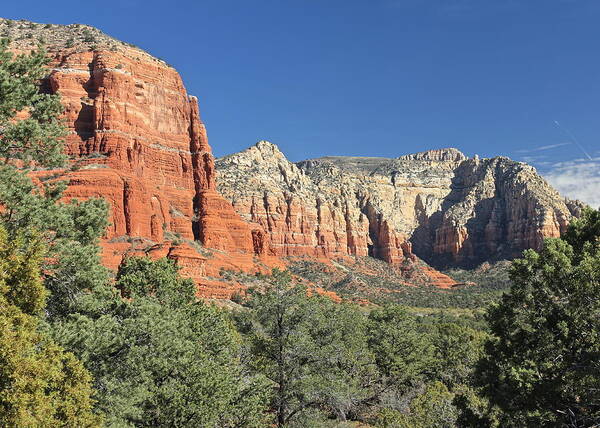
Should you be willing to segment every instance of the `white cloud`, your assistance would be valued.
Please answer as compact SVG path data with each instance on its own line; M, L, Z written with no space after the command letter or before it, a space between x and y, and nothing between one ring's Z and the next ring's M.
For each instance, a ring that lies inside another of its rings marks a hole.
M546 179L552 185L563 195L572 199L578 199L596 208L600 207L600 157L591 160L585 159L578 159L556 163L547 172L543 174Z
M541 146L534 148L530 149L526 149L516 150L516 153L529 153L548 150L573 144L572 142L565 142L561 143Z

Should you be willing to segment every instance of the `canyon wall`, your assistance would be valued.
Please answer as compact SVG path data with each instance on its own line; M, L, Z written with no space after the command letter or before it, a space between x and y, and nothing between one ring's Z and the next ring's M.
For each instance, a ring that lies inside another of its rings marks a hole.
M217 160L219 192L229 199L242 217L263 226L270 238L272 250L281 255L310 254L334 256L339 255L371 255L397 265L416 255L437 266L461 265L472 266L484 261L515 257L528 248L539 248L544 238L560 236L571 218L579 212L580 205L564 199L539 176L533 167L501 157L492 159L470 159L455 149L443 149L402 156L396 159L349 157L328 157L295 163L288 161L275 145L262 141L249 149Z

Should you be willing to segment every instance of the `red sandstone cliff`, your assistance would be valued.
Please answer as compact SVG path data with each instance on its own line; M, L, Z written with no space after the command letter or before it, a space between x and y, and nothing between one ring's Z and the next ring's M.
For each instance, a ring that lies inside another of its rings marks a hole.
M65 108L65 120L70 132L66 139L67 152L73 160L72 167L65 175L69 185L64 198L102 197L110 203L110 226L103 241L104 259L107 265L115 268L126 252L148 253L177 259L187 274L198 280L201 292L203 286L211 287L209 277L218 277L220 269L255 271L268 269L261 261L267 261L268 245L259 226L248 224L234 211L231 204L216 191L214 161L204 125L200 118L197 99L187 94L180 76L172 67L141 50L108 37L96 29L81 25L57 26L0 20L0 28L15 40L11 48L17 50L30 49L35 41L19 34L36 30L48 43L51 72L43 85L43 90L60 94ZM211 290L204 295L228 297L229 291ZM210 253L199 251L197 243L214 251ZM271 264L282 265L276 260L270 260Z
M111 226L107 238L123 236L145 237L160 243L170 233L189 239L197 239L211 248L253 252L251 230L215 191L214 163L204 126L199 118L197 100L187 94L176 70L158 62L138 59L134 49L121 52L92 51L80 52L59 52L55 54L49 84L52 92L59 92L66 108L65 115L71 131L67 139L68 154L82 160L80 170L69 173L70 184L66 197L104 196L112 206Z

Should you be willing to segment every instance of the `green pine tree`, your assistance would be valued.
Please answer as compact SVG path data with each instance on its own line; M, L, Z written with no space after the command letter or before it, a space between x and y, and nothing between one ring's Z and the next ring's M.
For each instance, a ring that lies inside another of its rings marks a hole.
M77 300L80 307L72 306L72 312L54 324L54 334L58 341L73 351L93 373L98 394L98 408L107 414L107 426L206 427L265 427L265 410L268 391L264 378L246 373L239 359L239 342L237 333L223 311L195 300L195 285L188 279L180 278L175 262L164 259L155 261L145 258L127 258L117 272L116 286L126 298L111 295L109 291L115 288L105 284L106 292L99 290L87 292Z
M574 221L563 239L547 239L541 251L526 250L523 258L514 262L511 274L513 285L500 303L490 309L488 319L493 336L486 345L486 355L481 364L480 375L490 401L499 406L503 413L502 426L548 426L591 427L600 424L600 406L598 388L600 381L600 278L600 213L587 208L581 219Z
M35 317L43 310L47 293L40 277L40 264L45 253L38 240L30 241L21 234L14 240L10 240L5 230L0 227L0 425L7 427L91 427L100 426L101 419L93 411L91 376L73 354L66 352L41 331L39 318Z
M343 421L354 416L359 406L373 394L369 381L374 378L376 369L373 357L367 346L367 328L366 317L353 306L333 303L330 299L309 293L305 287L293 285L288 273L275 270L266 290L254 290L246 304L250 310L238 314L238 326L246 338L249 351L248 363L255 371L267 377L273 385L274 391L271 404L277 426L287 426L291 424L301 424L317 412Z

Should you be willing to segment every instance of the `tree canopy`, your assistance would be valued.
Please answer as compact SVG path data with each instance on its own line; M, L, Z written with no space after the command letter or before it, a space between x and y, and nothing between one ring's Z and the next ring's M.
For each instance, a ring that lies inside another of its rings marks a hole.
M98 408L106 413L108 426L150 426L173 427L201 426L212 427L263 427L268 389L263 378L245 373L239 358L239 343L237 334L222 310L195 300L193 283L179 276L177 266L168 259L155 260L133 257L124 260L117 273L116 288L122 291L124 297L111 295L109 291L113 286L107 283L105 292L90 292L83 298L81 311L73 305L70 313L54 323L54 334L58 341L73 351L93 373L98 394Z
M486 345L486 357L482 362L480 372L488 397L503 410L504 426L573 426L579 427L596 426L600 421L600 405L597 387L600 383L600 248L600 217L597 211L586 209L581 219L574 221L564 239L547 239L541 252L525 251L524 258L514 261L511 276L514 284L498 304L490 309L488 316L492 337Z
M47 294L40 277L40 263L44 253L39 241L28 242L22 235L11 241L5 230L0 226L0 425L8 427L22 427L35 426L46 427L99 426L101 419L93 411L91 376L74 355L57 345L40 327L40 320L36 317L44 308Z

